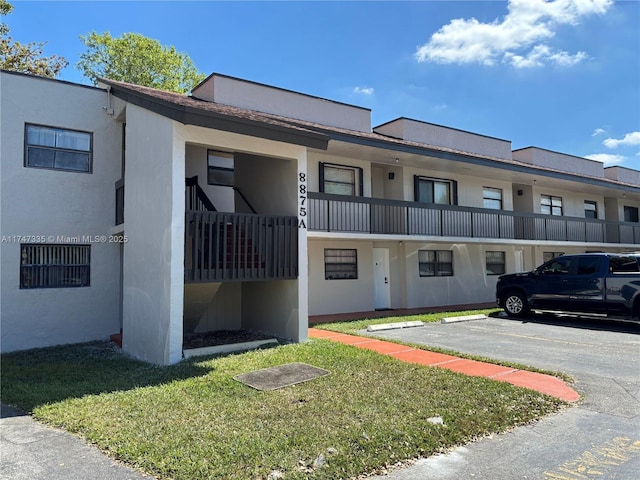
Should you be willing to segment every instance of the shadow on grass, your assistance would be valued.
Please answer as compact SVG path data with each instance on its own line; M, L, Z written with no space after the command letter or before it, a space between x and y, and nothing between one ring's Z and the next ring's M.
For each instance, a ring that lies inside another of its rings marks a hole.
M132 359L123 354L120 349L108 342L92 342L86 343L8 353L1 355L1 380L2 388L0 395L1 402L31 413L38 406L62 401L67 399L164 384L179 380L206 375L211 370L199 364L201 359L187 360L171 366L159 366ZM11 410L3 407L3 415L11 415Z

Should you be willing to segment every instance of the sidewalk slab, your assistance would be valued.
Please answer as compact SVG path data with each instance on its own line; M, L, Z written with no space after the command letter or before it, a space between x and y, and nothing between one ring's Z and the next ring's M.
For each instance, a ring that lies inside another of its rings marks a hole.
M95 447L84 443L79 437L58 429L42 425L26 414L8 406L1 405L0 434L2 457L0 464L0 479L13 480L84 480L89 479L112 480L152 480L156 478L136 471L108 457Z
M453 356L420 349L416 349L392 342L353 335L330 332L314 328L308 328L309 338L324 339L375 351L381 354L388 355L401 361L442 368L472 376L476 376L488 378L537 391L560 399L567 402L576 402L580 399L580 395L562 380L552 376L539 373L520 370L484 362L460 358Z

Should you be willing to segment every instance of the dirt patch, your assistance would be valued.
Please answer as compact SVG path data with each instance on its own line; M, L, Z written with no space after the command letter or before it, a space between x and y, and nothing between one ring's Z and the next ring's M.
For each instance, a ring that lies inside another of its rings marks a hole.
M251 330L217 330L217 331L189 334L185 335L183 339L183 350L212 346L223 345L271 339L276 337L262 332Z

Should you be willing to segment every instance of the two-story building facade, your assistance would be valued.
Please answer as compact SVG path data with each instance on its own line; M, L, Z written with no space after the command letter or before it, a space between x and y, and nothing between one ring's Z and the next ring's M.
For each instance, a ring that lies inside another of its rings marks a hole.
M121 330L123 350L138 358L163 365L181 360L185 333L255 328L292 341L306 341L309 315L492 302L498 274L529 269L557 253L636 250L640 242L640 172L532 147L512 151L511 142L402 117L373 128L368 109L213 73L187 96L109 80L92 87L8 72L0 73L1 125L1 293L2 351L99 339Z

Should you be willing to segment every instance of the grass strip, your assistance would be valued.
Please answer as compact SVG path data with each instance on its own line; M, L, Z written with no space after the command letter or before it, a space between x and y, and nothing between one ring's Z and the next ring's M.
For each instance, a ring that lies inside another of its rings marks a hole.
M192 359L170 367L158 367L132 360L103 342L3 354L2 359L2 401L33 413L37 419L78 434L120 460L159 477L179 480L199 478L264 479L277 470L287 479L339 479L374 472L406 460L430 455L469 441L527 423L562 408L563 402L526 389L439 369L404 363L366 350L322 340L313 341L223 357ZM292 362L303 362L331 371L331 375L271 392L256 391L232 379L233 375ZM432 423L433 416L443 419L443 424Z

